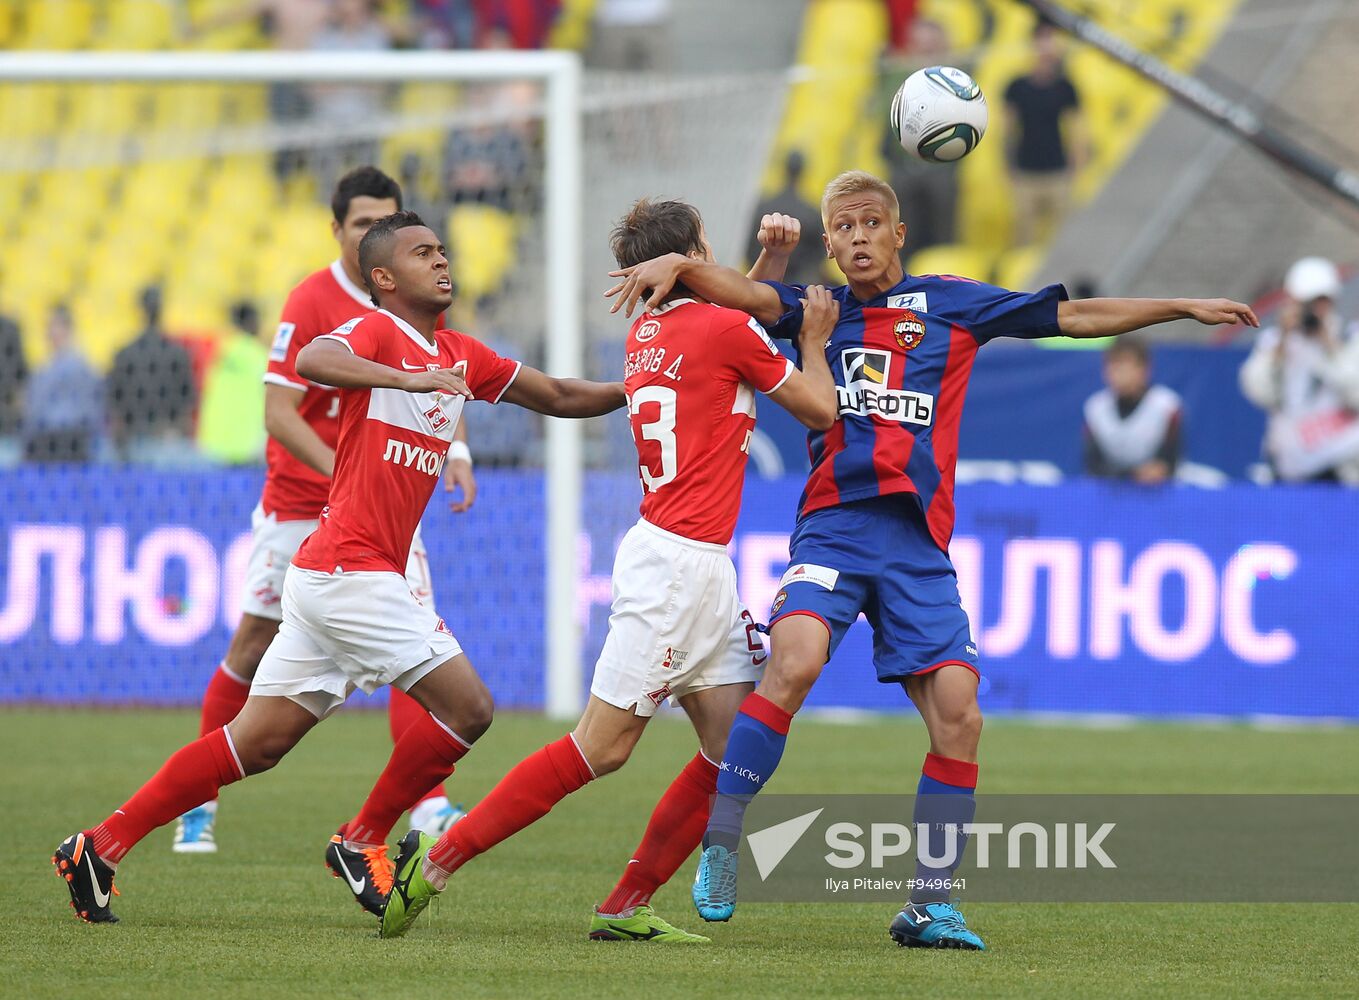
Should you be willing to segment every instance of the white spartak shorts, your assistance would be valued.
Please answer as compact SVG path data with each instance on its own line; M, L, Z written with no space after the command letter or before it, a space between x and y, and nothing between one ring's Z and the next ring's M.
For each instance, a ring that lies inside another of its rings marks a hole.
M754 622L738 594L735 568L724 546L690 540L640 519L623 538L614 563L609 631L594 671L591 694L610 704L649 718L667 697L675 700L694 691L736 683L760 681L767 654Z
M289 566L284 582L282 599L283 615L279 632L264 655L252 683L251 695L288 697L322 719L340 707L356 687L369 694L388 683L404 691L440 665L462 652L461 646L432 607L417 600L404 578L393 572L362 571L331 574Z
M317 519L279 521L274 514L265 514L261 502L252 513L252 548L247 567L241 605L243 613L280 622L283 617L281 603L285 574L294 556L304 540L318 528ZM432 585L427 554L418 525L413 539L406 569L408 587L423 602L432 606Z

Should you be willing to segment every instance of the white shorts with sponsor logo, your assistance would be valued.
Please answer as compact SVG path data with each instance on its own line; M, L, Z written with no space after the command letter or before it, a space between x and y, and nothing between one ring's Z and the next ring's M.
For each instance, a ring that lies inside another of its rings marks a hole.
M738 594L735 568L724 546L686 539L641 520L625 535L614 564L609 632L594 671L590 693L608 703L646 717L653 715L665 697L677 699L696 690L743 682L759 682L766 656L760 635Z
M339 707L356 687L370 693L387 684L406 690L438 666L462 652L460 645L436 612L413 595L404 578L392 572L350 572L331 574L292 566L287 571L283 588L283 616L280 630L263 657L252 683L251 695L289 697L322 719Z
M248 561L241 607L244 613L276 621L282 621L281 598L286 570L301 544L318 527L318 520L312 519L279 521L275 515L265 513L260 503L252 513L252 550ZM405 577L411 590L422 602L432 605L432 583L429 571L428 557L418 526L412 541Z

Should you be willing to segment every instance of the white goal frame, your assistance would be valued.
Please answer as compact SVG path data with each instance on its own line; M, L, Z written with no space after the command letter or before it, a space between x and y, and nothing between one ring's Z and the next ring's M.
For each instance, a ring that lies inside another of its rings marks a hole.
M581 64L578 54L568 51L315 53L254 52L0 53L0 81L12 83L51 82L213 82L262 83L274 81L328 83L534 79L544 84L545 310L546 366L554 377L580 377L583 373L581 240L582 220ZM577 539L582 526L583 450L581 424L571 420L547 420L545 448L546 535L545 710L550 717L571 718L580 710L583 681L580 632L576 619Z

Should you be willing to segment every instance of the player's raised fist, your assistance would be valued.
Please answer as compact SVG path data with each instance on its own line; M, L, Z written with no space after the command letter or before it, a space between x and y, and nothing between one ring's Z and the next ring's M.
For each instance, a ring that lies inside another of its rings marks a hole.
M760 245L767 253L779 256L789 256L796 247L800 239L800 221L792 216L780 213L770 213L762 216L757 238Z
M806 297L801 300L803 307L803 316L800 335L810 343L828 341L838 320L840 305L829 290L819 284L806 287Z
M472 399L473 395L462 377L450 369L438 369L440 370L417 372L405 372L400 387L405 391L414 393L440 392Z
M1260 327L1260 322L1253 310L1246 304L1223 298L1216 299L1194 299L1188 300L1186 307L1190 317L1205 325L1234 324L1241 324L1253 327Z

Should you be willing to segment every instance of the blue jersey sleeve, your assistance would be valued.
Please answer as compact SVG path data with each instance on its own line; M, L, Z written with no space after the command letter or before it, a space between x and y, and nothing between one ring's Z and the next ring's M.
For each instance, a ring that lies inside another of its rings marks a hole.
M766 327L766 331L770 337L776 339L795 340L800 330L803 314L802 300L806 293L806 286L770 281L763 282L778 294L784 311L775 323Z
M983 344L997 337L1035 339L1061 335L1058 323L1058 304L1069 297L1062 284L1053 284L1034 292L1016 292L986 284L969 282L957 289L950 311L955 315L948 317L970 330L979 343Z

